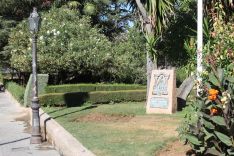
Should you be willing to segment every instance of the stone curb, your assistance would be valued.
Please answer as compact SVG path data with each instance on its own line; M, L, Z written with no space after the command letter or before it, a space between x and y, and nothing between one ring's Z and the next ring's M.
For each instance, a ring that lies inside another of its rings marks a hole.
M44 129L43 131L46 136L43 136L50 140L57 150L64 156L95 156L93 153L86 148L77 140L61 126L53 119L41 109L40 110L40 117L41 127L45 128Z
M50 141L55 148L55 149L59 151L59 153L63 156L95 156L95 154L94 154L86 148L76 139L60 125L46 113L41 109L40 110L40 123L42 128L42 132L43 138L44 138ZM29 118L30 124L31 126L32 122L32 112L30 108L25 108L21 106L17 100L15 100L11 93L6 90L6 93L10 95L17 105L20 106L27 111L28 116L29 114L30 120Z

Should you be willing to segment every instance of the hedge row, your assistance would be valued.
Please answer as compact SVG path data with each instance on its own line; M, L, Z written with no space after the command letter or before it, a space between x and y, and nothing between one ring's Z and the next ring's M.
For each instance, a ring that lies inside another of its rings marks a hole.
M26 87L24 95L24 106L27 107L31 105L32 95L32 74L31 74ZM47 86L49 75L47 74L38 74L37 76L38 80L37 78L38 82L38 95L44 94L45 92L45 87Z
M18 102L22 105L24 101L24 96L25 88L14 82L6 82L5 87L12 95Z
M79 106L86 102L90 102L94 104L103 103L117 102L132 101L144 101L146 98L146 90L126 90L122 91L103 91L87 92L83 92L63 93L52 93L39 96L40 104L43 106L69 106L67 107L75 106Z
M139 90L146 89L146 86L139 85L135 84L134 85L130 84L71 84L67 85L58 85L50 86L46 87L46 93L61 93L78 92L85 92L102 91L110 91L127 90Z

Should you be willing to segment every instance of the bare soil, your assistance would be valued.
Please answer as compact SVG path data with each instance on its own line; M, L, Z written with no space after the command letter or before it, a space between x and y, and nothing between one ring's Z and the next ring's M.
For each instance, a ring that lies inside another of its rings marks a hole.
M109 114L93 113L95 114L90 114L78 117L79 118L73 119L73 121L78 122L88 122L86 121L91 122L127 122L134 117L133 115L129 115L113 114Z
M155 156L181 156L192 155L190 154L189 154L191 150L191 149L188 145L184 145L181 141L177 140L176 141L169 144L168 145L165 149L162 150L155 154Z

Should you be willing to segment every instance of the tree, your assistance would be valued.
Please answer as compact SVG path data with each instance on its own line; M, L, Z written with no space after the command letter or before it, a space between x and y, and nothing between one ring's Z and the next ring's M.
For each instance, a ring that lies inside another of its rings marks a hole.
M125 31L126 31L129 26L129 21L133 21L134 14L133 16L132 12L131 8L130 10L126 0L54 0L54 2L55 6L59 7L62 5L67 5L69 8L74 9L80 12L80 15L87 15L91 17L91 22L92 26L96 26L100 28L102 31L102 33L106 35L110 40L114 40L115 37L119 34Z
M16 24L16 22L12 20L4 20L0 15L0 59L1 57L0 62L0 67L3 66L4 66L4 67L9 65L9 52L8 54L5 50L4 52L4 46L6 46L8 42L8 37L10 29L10 28L15 26Z
M170 16L173 12L173 0L130 0L129 2L132 6L134 9L135 7L138 12L139 10L139 17L141 20L143 29L145 33L145 35L147 42L147 92L148 92L150 80L151 73L152 69L156 67L157 57L157 51L155 50L155 46L157 41L165 28L168 22L168 20Z
M44 73L48 73L55 78L55 83L90 82L119 82L132 83L143 82L141 75L144 71L140 66L143 64L138 61L144 62L142 59L144 55L140 53L144 48L142 42L144 43L135 30L135 36L128 37L121 42L111 43L105 35L100 33L100 28L92 27L90 17L86 16L80 16L79 11L69 8L66 5L60 8L53 8L47 13L42 14L42 19L41 28L38 35L38 58L39 72ZM9 43L6 48L11 55L11 67L17 70L21 75L29 74L31 70L31 51L30 34L29 34L27 21L23 21L13 29L9 38ZM139 58L137 60L132 58Z
M11 28L16 26L18 22L29 16L30 12L32 11L32 7L35 6L40 8L40 10L44 10L49 8L51 5L50 1L46 0L1 0L0 3L0 58L1 58L0 62L0 66L9 67L9 63L10 53L8 53L6 45L8 44L8 36L11 29Z

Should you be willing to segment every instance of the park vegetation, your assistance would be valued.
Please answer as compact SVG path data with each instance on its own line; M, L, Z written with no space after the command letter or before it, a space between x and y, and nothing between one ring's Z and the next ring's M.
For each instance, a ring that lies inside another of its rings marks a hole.
M207 21L205 22L207 31L205 31L206 40L204 49L205 55L203 78L202 86L203 90L194 102L194 103L188 106L184 121L180 127L179 130L181 138L191 145L194 151L198 155L234 155L234 133L234 114L233 110L234 106L234 57L233 58L234 50L233 17L231 17L224 4L220 2L214 2L215 8L211 10L207 10L208 14Z
M23 94L31 72L31 42L27 18L33 6L37 6L42 20L40 30L38 34L38 72L49 75L48 81L49 86L45 87L44 94L39 96L42 106L78 106L89 103L95 104L134 101L144 101L147 87L139 85L113 84L114 83L147 84L152 69L161 68L176 67L178 84L182 83L184 79L196 72L196 0L80 0L41 0L37 1L31 0L5 0L0 2L0 69L11 69L12 75L7 74L0 77L5 82L7 88L20 103L29 102L29 86L26 90L27 94ZM234 114L233 110L234 106L234 28L233 24L234 20L233 14L234 6L233 1L227 0L204 1L204 59L203 81L202 85L203 89L199 97L191 94L190 98L195 100L184 109L185 115L184 120L178 129L181 139L191 146L196 155L234 155ZM19 79L16 84L3 78Z

